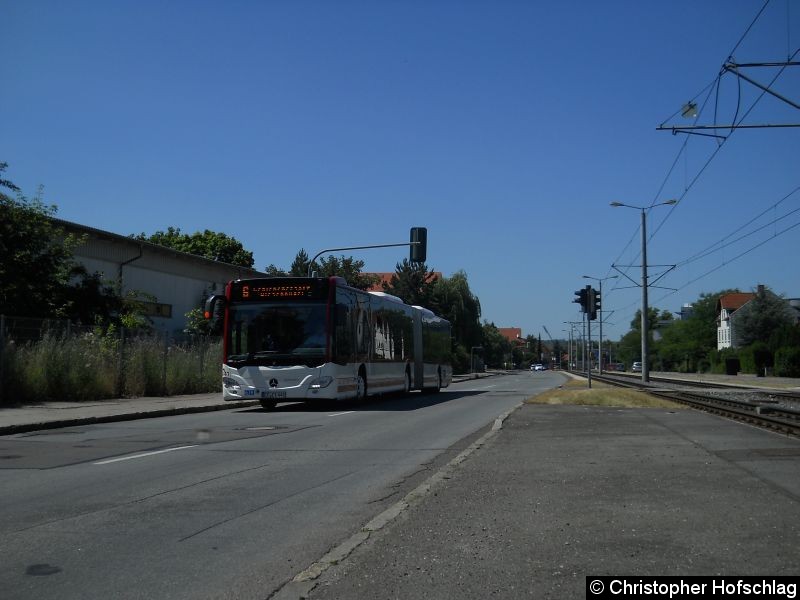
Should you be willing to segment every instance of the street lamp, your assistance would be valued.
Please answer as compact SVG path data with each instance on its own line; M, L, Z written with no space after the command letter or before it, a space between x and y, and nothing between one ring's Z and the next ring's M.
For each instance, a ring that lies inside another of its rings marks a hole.
M603 336L603 316L602 303L601 305L599 331L599 343L598 364L599 374L603 374L602 346ZM599 282L599 290L601 301L601 303L603 298L602 291L602 282L608 279L617 278L620 276L616 275L612 275L604 278L599 278L586 275L583 275L584 278L595 280Z
M646 211L657 206L678 204L676 198L659 203L653 204L647 207L634 206L614 201L609 204L613 207L626 207L635 209L640 211L641 215L641 245L642 267L642 281L641 285L642 289L641 336L642 364L642 383L649 383L648 347L648 339L649 335L648 328L648 283L646 246L647 242L646 231Z

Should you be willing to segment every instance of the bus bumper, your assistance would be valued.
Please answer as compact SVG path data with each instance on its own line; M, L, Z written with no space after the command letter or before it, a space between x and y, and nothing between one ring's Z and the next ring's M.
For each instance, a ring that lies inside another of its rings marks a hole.
M277 402L298 400L335 399L339 397L337 382L333 377L321 374L318 369L296 368L262 370L254 367L247 367L238 370L226 368L223 372L223 400L228 401L249 400L269 400Z

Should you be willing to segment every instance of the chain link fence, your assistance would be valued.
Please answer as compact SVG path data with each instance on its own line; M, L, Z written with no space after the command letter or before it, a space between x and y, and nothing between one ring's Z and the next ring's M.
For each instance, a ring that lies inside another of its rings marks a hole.
M81 327L67 321L0 316L0 406L49 401L93 401L112 398L150 396L165 396L219 391L221 387L221 364L222 346L220 338L197 335L175 335L159 332L142 333L115 328Z

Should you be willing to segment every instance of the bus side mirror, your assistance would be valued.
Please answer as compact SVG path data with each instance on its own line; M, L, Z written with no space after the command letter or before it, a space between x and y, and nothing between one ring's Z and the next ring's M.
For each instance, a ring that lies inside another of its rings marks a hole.
M221 295L212 295L206 300L203 315L205 319L211 323L213 328L221 318L219 312L224 308L226 300L225 296Z

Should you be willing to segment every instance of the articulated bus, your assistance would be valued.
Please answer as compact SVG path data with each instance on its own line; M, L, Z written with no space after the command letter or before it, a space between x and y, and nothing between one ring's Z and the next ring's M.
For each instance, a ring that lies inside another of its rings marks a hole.
M224 312L222 384L224 400L259 399L263 408L272 409L278 401L364 399L372 395L417 389L435 391L448 386L452 380L450 323L425 308L407 305L398 298L379 292L366 292L349 286L340 277L275 277L230 281L223 296L213 296L206 302L206 317L214 316L222 303Z

